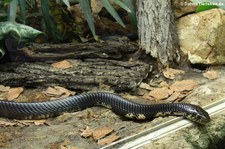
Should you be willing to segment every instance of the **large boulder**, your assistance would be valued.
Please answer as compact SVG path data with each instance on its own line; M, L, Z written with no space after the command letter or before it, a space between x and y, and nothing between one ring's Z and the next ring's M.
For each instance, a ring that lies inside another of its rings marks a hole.
M225 11L221 9L210 9L212 10L205 11L198 13L193 14L180 18L177 22L179 40L180 40L181 49L184 53L188 54L188 57L191 63L196 64L196 63L205 64L225 64Z

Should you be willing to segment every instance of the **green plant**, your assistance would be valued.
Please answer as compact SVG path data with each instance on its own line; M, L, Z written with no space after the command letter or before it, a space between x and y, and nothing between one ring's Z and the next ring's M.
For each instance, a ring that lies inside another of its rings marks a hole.
M13 21L15 21L16 16L21 22L25 24L26 22L26 2L30 4L30 6L35 9L32 11L37 11L38 7L37 4L37 0L4 0L4 3L9 3L9 9L8 20ZM52 37L54 42L57 42L62 40L62 38L59 33L53 18L49 15L50 10L49 5L49 1L45 0L41 0L41 9L44 22L46 29L50 32L50 36ZM95 39L97 40L97 37L95 32L94 19L92 15L91 9L90 7L89 0L56 0L56 3L63 4L67 6L68 7L70 7L70 5L78 4L79 3L83 12L88 23L88 25ZM136 27L136 17L134 7L132 2L135 0L114 0L115 4L116 4L122 8L127 11L131 19L132 24ZM100 0L102 5L114 18L121 26L125 27L125 25L116 11L113 7L109 0ZM17 16L17 6L19 6L20 12L19 10L20 14L21 15Z
M37 36L44 33L33 28L25 25L21 24L15 22L17 13L17 6L19 2L21 8L21 10L25 10L23 6L25 1L23 0L5 0L4 3L1 1L2 2L0 6L1 10L3 10L4 5L2 4L7 3L9 3L7 18L8 21L0 22L0 58L2 58L4 56L5 52L4 41L7 36L9 36L19 43L28 41L35 38ZM22 11L21 14L21 18L25 20L25 15Z
M23 23L25 25L27 21L26 18L27 4L29 4L29 8L33 9L33 12L38 12L38 1L36 0L3 0L5 1L0 1L0 14L4 14L3 10L7 4L8 8L7 19L10 22L6 23L6 26L13 26L14 23L14 27L18 29L12 30L12 27L11 27L7 29L3 27L0 31L0 40L3 40L5 36L10 33L11 35L12 31L16 36L20 42L22 38L23 40L23 35L21 33L25 31L21 30L19 26L22 25L15 22L16 19ZM41 0L40 2L43 21L45 27L53 41L54 42L59 42L63 40L63 39L57 28L56 24L50 13L49 1L45 0ZM96 35L94 23L94 19L91 11L90 4L89 0L59 0L53 1L55 0L52 1L55 2L59 4L65 5L68 7L75 4L80 4L82 10L87 21L88 25L95 40L98 40L98 36ZM116 4L125 10L126 10L131 19L132 24L136 27L136 17L134 8L133 4L133 0L114 0L115 4ZM100 0L102 5L113 17L119 24L125 28L125 25L119 15L116 11L112 5L109 0ZM35 33L35 35L42 33L37 31L31 30L32 33ZM4 55L4 51L2 47L0 50L1 55ZM17 8L19 8L19 11L17 11ZM5 18L1 19L5 21ZM2 25L1 23L0 26Z
M98 39L98 37L97 37L95 32L94 21L91 10L89 2L89 0L62 0L63 3L68 7L70 7L70 4L79 3L84 14L88 23L90 29L92 33L92 34L97 41ZM132 1L134 0L114 0L115 4L116 4L122 8L127 11L131 19L132 24L135 26L136 26L136 15L134 9L134 7ZM114 18L119 24L125 28L125 25L116 11L113 7L109 0L100 0L102 5Z

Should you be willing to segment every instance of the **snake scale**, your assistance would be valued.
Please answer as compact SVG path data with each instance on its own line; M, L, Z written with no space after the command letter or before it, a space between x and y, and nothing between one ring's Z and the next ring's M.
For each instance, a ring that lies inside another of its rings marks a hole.
M143 120L153 119L160 116L182 116L185 118L201 124L204 124L210 121L209 114L205 110L198 106L190 104L184 103L172 103L158 104L146 105L133 102L119 96L115 94L103 92L99 92L95 93L90 93L77 95L61 99L51 101L41 102L23 102L3 101L5 100L0 101L0 117L3 117L13 119L39 119L56 116L64 112L75 111L79 111L84 109L90 107L98 105L99 106L103 106L111 109L115 113L121 116L124 116L132 119Z

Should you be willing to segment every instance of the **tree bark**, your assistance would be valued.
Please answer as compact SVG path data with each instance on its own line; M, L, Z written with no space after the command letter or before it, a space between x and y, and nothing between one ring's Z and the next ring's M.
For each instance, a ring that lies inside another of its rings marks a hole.
M178 38L176 30L175 21L174 10L173 12L171 2L170 0L166 1L162 0L138 0L137 3L137 11L138 25L138 29L139 43L140 47L146 51L146 53L150 53L153 57L157 58L159 63L161 67L167 67L175 64L180 62L179 45Z
M123 59L129 55L135 53L138 49L138 45L134 43L130 43L128 39L124 37L120 38L118 36L118 38L110 40L108 40L102 43L77 43L55 44L31 44L31 45L20 48L10 39L6 39L5 43L7 47L10 61L16 62L29 61L55 61L67 59L73 59L94 58L115 59L119 60Z
M67 69L60 69L54 68L51 64L44 62L34 62L36 63L29 62L25 62L21 63L17 62L13 63L8 63L0 66L0 81L2 85L16 86L37 87L43 87L54 86L56 85L76 90L93 90L101 87L101 85L106 85L117 91L130 90L135 90L138 85L145 79L150 71L152 66L143 62L133 61L124 61L104 59L100 59L94 58L96 59L71 60L73 59L68 60L72 65L72 67Z

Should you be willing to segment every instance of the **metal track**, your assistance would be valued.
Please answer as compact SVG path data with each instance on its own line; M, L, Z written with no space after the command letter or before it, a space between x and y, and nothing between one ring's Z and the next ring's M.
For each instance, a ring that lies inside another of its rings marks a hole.
M162 124L149 129L144 131L144 132L139 133L132 136L127 137L118 141L101 148L102 149L112 149L116 148L121 149L135 149L139 148L144 145L170 134L181 129L191 125L194 124L190 121L179 117L180 118L175 118ZM225 99L223 99L209 105L203 108L209 113L210 116L212 116L223 111L225 111Z

